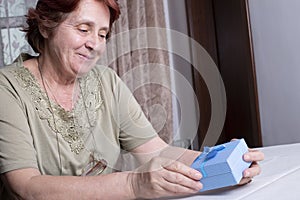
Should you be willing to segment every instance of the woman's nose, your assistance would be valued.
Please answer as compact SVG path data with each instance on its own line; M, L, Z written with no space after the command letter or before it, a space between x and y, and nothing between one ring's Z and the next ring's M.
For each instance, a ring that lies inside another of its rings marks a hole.
M87 48L89 48L91 50L99 50L101 46L102 42L103 43L101 39L98 35L99 34L90 34L87 39L86 44L85 44Z

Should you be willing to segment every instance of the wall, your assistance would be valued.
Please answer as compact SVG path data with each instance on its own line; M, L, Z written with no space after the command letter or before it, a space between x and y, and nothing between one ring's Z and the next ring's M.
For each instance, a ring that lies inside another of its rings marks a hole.
M300 58L299 54L300 42L300 30L299 21L300 15L299 11L300 5L300 0L249 0L250 19L252 30L253 43L258 86L259 101L263 142L264 146L300 142L300 85Z

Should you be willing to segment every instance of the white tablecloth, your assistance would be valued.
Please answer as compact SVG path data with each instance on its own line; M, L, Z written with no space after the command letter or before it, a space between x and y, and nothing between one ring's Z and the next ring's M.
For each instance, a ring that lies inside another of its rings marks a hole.
M270 200L268 199L277 200L300 200L300 143L296 144L282 145L263 148L259 149L265 153L265 160L260 163L262 169L262 173L259 176L255 177L251 183L243 186L230 187L195 195L188 197L184 197L179 199L194 200L203 199L208 200L212 199L216 200L220 199L233 200Z

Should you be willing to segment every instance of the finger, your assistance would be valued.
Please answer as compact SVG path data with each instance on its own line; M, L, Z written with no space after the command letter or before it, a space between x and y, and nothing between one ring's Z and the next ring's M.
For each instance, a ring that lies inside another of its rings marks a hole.
M249 152L248 152L243 155L243 159L247 162L260 161L264 160L264 155L261 151L250 149L249 148Z
M165 169L171 171L182 174L183 175L187 177L198 181L202 178L202 174L198 171L180 162L175 161L168 165L164 166Z
M248 178L243 178L238 185L244 185L250 183L252 180L252 178L246 177Z
M202 187L198 190L192 189L194 188L187 187L183 185L171 182L167 181L169 180L164 179L163 184L160 185L160 187L164 190L168 192L168 195L174 196L175 195L182 195L193 194L199 191Z
M260 174L261 173L261 169L259 165L257 164L259 163L253 162L250 167L251 168L247 168L249 169L244 170L243 175L245 177L251 178Z
M202 189L202 184L197 180L192 179L182 174L176 172L170 171L165 171L167 172L163 173L163 177L167 182L179 185L192 189L194 191L198 191Z

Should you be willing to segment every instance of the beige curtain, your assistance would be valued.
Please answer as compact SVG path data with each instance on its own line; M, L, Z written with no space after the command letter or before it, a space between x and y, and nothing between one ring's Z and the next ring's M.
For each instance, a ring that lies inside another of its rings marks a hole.
M105 58L109 60L107 64L115 70L131 90L148 118L162 139L169 143L172 142L172 99L170 77L168 53L160 49L146 48L150 46L167 46L166 34L161 34L161 31L155 31L155 28L166 28L164 11L163 0L118 0L121 7L121 17L114 25L112 39L116 34L118 37L109 41L107 52L115 58ZM133 46L142 46L145 48L137 49L133 48ZM151 36L146 28L152 27ZM154 42L158 43L156 45L150 44ZM117 52L123 52L118 54Z

